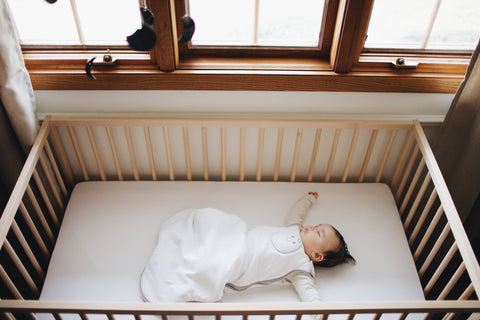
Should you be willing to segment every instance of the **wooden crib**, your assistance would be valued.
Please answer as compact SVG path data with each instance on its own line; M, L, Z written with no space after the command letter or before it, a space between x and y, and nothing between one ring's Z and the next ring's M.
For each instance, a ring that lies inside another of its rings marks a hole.
M370 314L373 320L387 314L396 314L401 320L412 314L421 314L426 318L479 318L480 269L462 224L419 122L415 121L316 120L207 118L138 118L48 117L44 121L26 163L0 221L2 295L0 308L3 319L36 318L38 313L48 313L61 320L64 314L77 314L84 320L95 313L112 320L121 315L129 315L137 320L148 315L160 316L165 320L174 315L183 315L192 320L201 315L212 315L218 320L228 315L241 315L245 320L254 315L269 315L272 320L279 315L295 315L297 319L308 314L323 315L323 319L340 313L350 319L362 314ZM49 261L72 189L78 182L92 180L122 180L249 181L330 182L382 182L389 185L397 204L426 299L421 301L396 301L285 303L143 303L60 301L38 300Z

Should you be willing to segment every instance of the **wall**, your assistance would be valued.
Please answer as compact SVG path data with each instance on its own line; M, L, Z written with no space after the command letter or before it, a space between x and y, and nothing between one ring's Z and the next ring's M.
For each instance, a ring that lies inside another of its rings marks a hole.
M69 115L95 115L99 114L132 115L142 115L155 114L169 116L186 115L195 116L199 115L224 116L264 116L273 114L279 117L318 117L341 118L408 119L418 119L423 122L429 122L438 123L442 122L453 98L454 94L390 93L300 92L233 91L86 91L46 91L35 91L37 103L37 111L41 120L46 114Z

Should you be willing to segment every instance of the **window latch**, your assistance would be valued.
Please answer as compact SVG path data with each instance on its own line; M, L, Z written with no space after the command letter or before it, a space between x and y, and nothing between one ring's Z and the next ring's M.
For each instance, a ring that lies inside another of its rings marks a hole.
M96 61L97 57L94 57L88 60L85 66L85 69L86 75L90 78L95 80L96 78L91 72L92 67L95 66L114 66L118 63L117 59L115 59L107 52L102 58Z
M412 61L408 61L407 59L400 57L396 59L394 63L392 61L391 65L395 68L398 69L414 69L418 67L418 62Z

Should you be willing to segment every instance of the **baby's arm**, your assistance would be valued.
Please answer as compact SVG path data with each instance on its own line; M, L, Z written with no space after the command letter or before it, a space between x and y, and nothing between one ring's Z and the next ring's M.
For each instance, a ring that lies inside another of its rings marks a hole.
M287 217L285 222L285 226L297 225L301 226L306 215L311 206L315 202L319 195L315 192L310 192L298 200L290 211Z
M322 301L315 285L314 278L310 274L303 272L297 272L287 277L287 279L291 282L299 297L302 302L309 302Z

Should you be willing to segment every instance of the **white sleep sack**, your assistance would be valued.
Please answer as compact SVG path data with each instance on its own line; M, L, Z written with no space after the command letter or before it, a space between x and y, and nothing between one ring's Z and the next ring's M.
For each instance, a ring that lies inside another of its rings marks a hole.
M154 302L213 302L221 300L226 285L234 290L243 290L255 284L264 284L279 280L294 271L302 271L314 275L313 265L305 253L300 237L298 226L284 227L269 227L263 226L248 228L245 222L237 216L212 208L205 209L190 209L179 212L165 222L160 229L157 245L141 277L141 288L144 300Z

